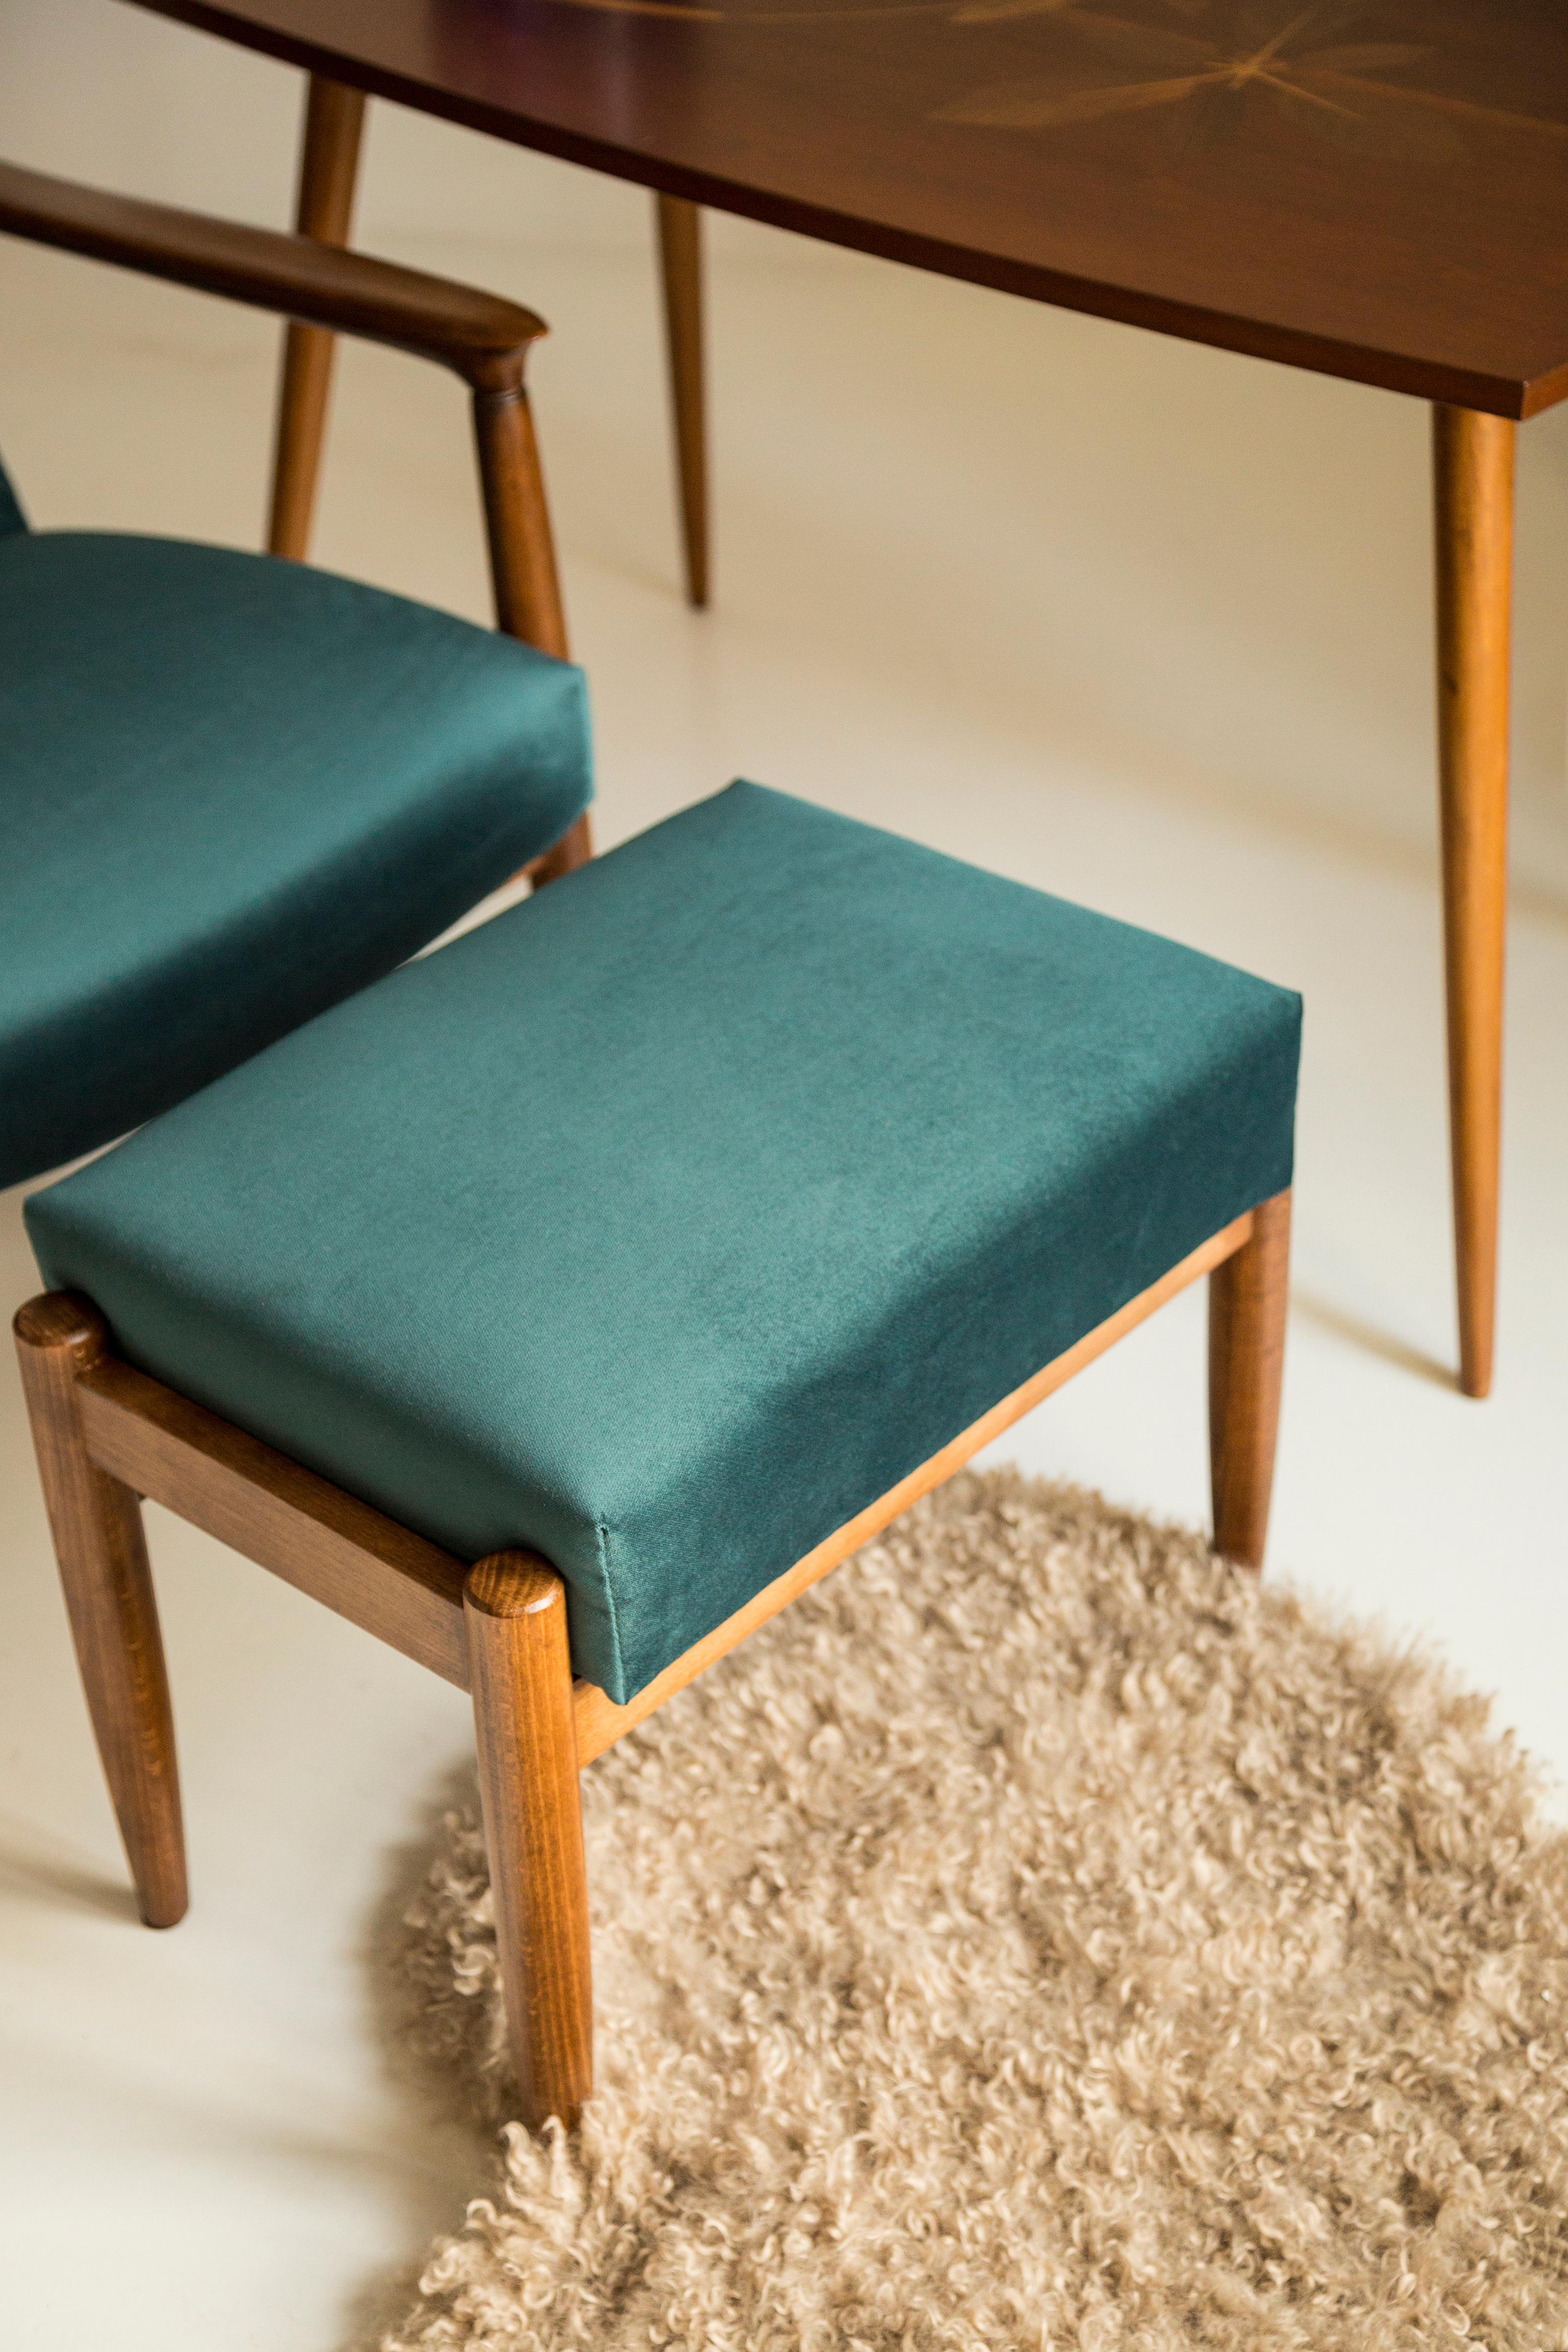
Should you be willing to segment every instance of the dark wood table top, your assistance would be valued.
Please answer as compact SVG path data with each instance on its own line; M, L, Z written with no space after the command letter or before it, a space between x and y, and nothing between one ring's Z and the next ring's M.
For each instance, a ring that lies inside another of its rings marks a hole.
M1568 0L140 0L142 5L368 90L585 165L787 228L1018 294L1441 401L1523 417L1568 396Z

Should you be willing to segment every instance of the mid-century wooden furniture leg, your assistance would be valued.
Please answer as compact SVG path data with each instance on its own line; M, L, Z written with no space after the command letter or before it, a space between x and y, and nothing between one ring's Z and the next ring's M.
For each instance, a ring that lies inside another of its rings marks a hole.
M688 599L692 607L704 608L709 601L709 512L700 209L688 201L658 194L656 200Z
M1438 713L1451 1143L1462 1390L1473 1398L1487 1396L1492 1379L1498 1243L1503 998L1506 944L1511 590L1516 425L1506 418L1441 405L1433 411L1436 567Z
M569 658L565 623L538 448L526 392L519 380L494 389L479 388L474 394L473 415L497 622L499 629L556 657Z
M1288 1298L1291 1196L1288 1191L1261 1204L1254 1213L1251 1236L1209 1276L1209 1405L1212 1499L1215 1549L1223 1556L1256 1570L1261 1567L1266 1546L1280 1402Z
M291 321L287 328L280 383L268 546L272 553L302 562L308 553L336 341L328 329ZM302 140L296 220L298 232L323 243L342 246L348 242L366 100L364 94L313 75L309 81Z
M523 2121L535 2130L552 2114L572 2128L592 2085L591 1976L587 1897L564 1589L556 1571L533 1554L510 1551L479 1562L468 1576L463 1601L479 1758L481 1796L494 1897L499 1950Z
M150 1927L173 1927L188 1907L185 1857L170 1696L137 1494L91 1461L85 1445L77 1391L78 1378L107 1354L107 1326L92 1307L61 1293L29 1303L16 1320L18 1351L39 1466L70 1622L92 1724L143 1916Z
M568 639L537 444L526 392L517 384L475 392L473 412L497 621L500 629L560 658L569 658ZM536 889L588 861L593 854L590 820L584 813L552 848L525 869Z

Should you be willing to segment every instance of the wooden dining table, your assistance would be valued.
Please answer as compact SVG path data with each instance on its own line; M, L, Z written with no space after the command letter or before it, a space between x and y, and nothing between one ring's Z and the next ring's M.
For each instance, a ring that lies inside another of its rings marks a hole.
M377 95L698 205L1028 298L1407 394L1433 405L1440 801L1461 1387L1483 1396L1491 1383L1495 1312L1506 899L1512 526L1516 425L1568 395L1568 6L1563 0L190 0L136 3L307 69L321 87Z

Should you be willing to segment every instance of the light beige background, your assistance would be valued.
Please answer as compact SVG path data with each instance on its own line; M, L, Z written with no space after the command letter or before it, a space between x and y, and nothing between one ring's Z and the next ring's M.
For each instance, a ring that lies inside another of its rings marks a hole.
M367 150L362 236L376 248L516 292L554 322L535 377L576 643L594 677L606 843L743 771L1230 956L1307 992L1296 1290L1272 1570L1438 1639L1535 1749L1562 1769L1568 1601L1563 1493L1568 1275L1562 1202L1568 1139L1568 797L1564 791L1568 408L1521 436L1517 831L1500 1379L1486 1407L1453 1393L1433 801L1426 416L1419 404L1045 310L723 221L712 235L719 601L705 619L680 606L646 196L383 107ZM461 1699L187 1530L153 1514L189 1794L196 1907L174 1936L137 1931L83 1720L10 1371L0 1369L0 2168L7 2346L330 2348L479 2181L479 2156L389 2079L360 1950L395 1848L468 1736ZM0 443L39 524L97 523L256 542L264 495L274 332L249 315L0 240ZM8 0L0 14L0 154L279 225L289 216L297 77L107 0ZM479 615L485 586L460 391L415 362L355 351L343 369L321 530L321 561ZM1189 1297L1020 1428L1004 1450L1163 1512L1202 1517L1202 1302ZM15 1193L0 1201L0 1268L9 1301L33 1285Z

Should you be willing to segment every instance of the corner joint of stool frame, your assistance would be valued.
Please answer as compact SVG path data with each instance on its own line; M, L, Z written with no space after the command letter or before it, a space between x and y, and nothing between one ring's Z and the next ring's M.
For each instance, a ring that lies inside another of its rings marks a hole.
M564 1587L558 1571L540 1555L522 1549L495 1553L479 1561L469 1571L465 1585L465 1606L486 1616L500 1619L536 1616L564 1601Z
M86 1297L68 1291L44 1293L24 1303L15 1314L13 1328L18 1349L50 1354L67 1353L73 1358L73 1371L84 1372L109 1352L109 1328L100 1311Z

